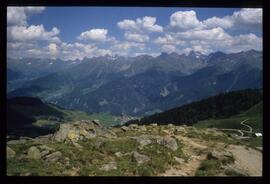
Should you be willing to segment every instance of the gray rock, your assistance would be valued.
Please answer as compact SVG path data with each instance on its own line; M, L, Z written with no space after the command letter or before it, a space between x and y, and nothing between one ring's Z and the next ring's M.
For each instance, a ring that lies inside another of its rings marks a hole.
M157 123L153 123L153 124L150 125L152 126L157 126Z
M49 150L45 150L41 152L41 157L43 158L51 152Z
M95 119L94 121L93 119L93 123L101 127L102 127L99 120Z
M230 152L226 152L214 150L213 151L207 154L207 159L212 159L224 161L228 159L233 158L233 156Z
M53 153L52 153L46 156L46 161L56 162L57 161L60 159L61 159L62 155L62 153L58 151Z
M178 126L176 127L175 128L175 132L180 133L186 133L186 129L183 127Z
M136 140L142 147L152 143L152 142L149 136L145 135L143 135L136 137L132 137L132 139Z
M241 169L234 165L222 165L221 168L225 170L225 174L231 176L248 176L248 173L247 173Z
M39 149L37 147L33 146L29 148L27 154L27 158L30 159L35 159L36 160L41 159L41 153Z
M114 155L119 158L123 156L124 155L120 152L116 152Z
M115 162L110 162L107 164L105 164L100 167L102 168L99 168L100 170L105 171L116 170L117 168L117 163Z
M176 157L175 155L174 157L175 161L179 163L180 164L182 164L186 161L184 159Z
M14 158L16 154L16 152L9 147L7 145L6 150L6 155L7 159Z
M157 143L162 145L174 151L176 151L178 149L178 145L175 139L170 137L161 137L157 138Z
M121 129L122 130L125 132L129 130L130 129L126 126L122 126Z
M85 120L80 120L82 121L77 121L73 123L70 123L60 124L59 130L54 134L53 139L57 141L63 142L64 141L70 142L71 141L76 142L79 140L90 139L94 138L98 136L105 136L109 138L112 138L116 136L114 133L109 131L108 129L104 128L96 122L94 123L93 121Z
M139 165L140 164L150 161L150 158L148 156L141 154L136 151L133 151L132 154L132 160L136 161Z
M141 126L139 126L140 131L147 131L147 128L143 125Z

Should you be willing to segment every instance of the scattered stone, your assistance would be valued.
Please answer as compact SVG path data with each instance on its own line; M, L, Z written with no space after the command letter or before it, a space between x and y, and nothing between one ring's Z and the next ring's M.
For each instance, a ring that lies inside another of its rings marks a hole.
M116 170L117 168L117 163L115 162L110 162L107 164L105 164L101 166L102 167L98 169L105 171Z
M147 128L143 125L141 126L140 127L140 131L147 131Z
M174 125L172 124L168 124L168 127L174 127Z
M234 161L232 153L228 152L220 152L216 150L213 150L213 151L207 154L207 159L210 159L208 160L213 159L223 161L230 161L228 162Z
M101 127L100 121L96 119L92 121L94 122L93 123Z
M166 133L164 134L169 135L171 133L167 130L162 130L162 133Z
M37 147L33 146L29 148L27 153L27 157L30 159L35 159L36 160L41 159L41 153L39 149Z
M186 133L186 129L185 128L181 126L182 127L178 126L175 128L175 133Z
M152 126L157 126L157 123L152 123L154 124L149 124Z
M133 151L132 154L132 160L136 161L139 165L140 164L150 161L150 158L148 156L141 154L136 151Z
M46 156L46 161L56 162L57 161L60 159L61 159L62 155L62 153L58 151L53 153L52 153Z
M73 167L72 169L65 171L62 173L63 175L72 176L78 176L79 174L77 173L81 170L80 169L78 166L77 168Z
M129 130L130 129L126 126L122 126L121 129L125 132Z
M157 138L157 143L162 145L174 151L176 151L178 149L178 145L175 139L170 137L161 137Z
M174 157L175 161L179 163L180 164L182 164L186 161L184 159L176 157L175 155Z
M152 142L149 136L145 135L140 135L142 136L134 137L130 138L133 139L137 141L140 145L141 147L142 145L142 147L152 143Z
M16 154L16 152L9 147L7 145L6 150L6 155L7 159L14 158Z
M123 156L124 155L120 152L116 152L115 154L116 158L117 156L118 158Z
M45 150L41 152L41 157L43 158L51 152L49 150Z

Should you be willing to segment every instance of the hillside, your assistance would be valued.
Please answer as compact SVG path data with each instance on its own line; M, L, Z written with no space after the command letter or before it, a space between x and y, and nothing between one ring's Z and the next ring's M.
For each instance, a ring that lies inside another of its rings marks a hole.
M227 93L222 93L216 96L213 96L203 100L184 105L183 106L166 111L142 118L142 119L137 121L137 123L142 124L150 124L154 122L160 124L166 124L170 123L180 125L184 124L189 125L195 124L199 121L210 119L217 119L228 118L243 112L247 110L258 103L262 100L262 94L261 90L253 90L249 89L245 90L235 91Z
M54 133L49 135L37 137L33 139L23 138L7 142L7 175L10 176L262 176L262 153L242 142L214 129L198 129L194 127L169 125L138 125L134 124L117 128L106 128L93 121L83 120L65 124L61 124L60 128Z
M7 100L7 135L10 137L17 137L21 136L34 137L47 134L52 133L59 127L59 124L84 119L92 120L96 119L102 121L104 126L109 126L117 124L120 122L117 118L109 114L104 113L94 114L91 115L81 111L71 110L64 109L55 105L47 103L42 102L39 98L27 97L15 97Z

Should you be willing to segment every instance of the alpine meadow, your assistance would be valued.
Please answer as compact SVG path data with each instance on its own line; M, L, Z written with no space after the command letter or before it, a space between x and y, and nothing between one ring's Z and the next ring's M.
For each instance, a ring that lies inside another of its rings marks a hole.
M193 8L159 7L75 7L7 6L7 78L6 165L6 175L11 176L188 176L262 176L263 126L263 64L262 33L262 8Z

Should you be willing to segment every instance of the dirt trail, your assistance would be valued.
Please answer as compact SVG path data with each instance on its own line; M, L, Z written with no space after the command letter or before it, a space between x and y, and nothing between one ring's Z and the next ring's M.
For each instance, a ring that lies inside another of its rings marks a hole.
M234 145L230 145L228 148L228 152L229 151L234 155L235 161L235 166L245 171L251 176L262 176L262 153L258 151L251 148L246 149L245 146Z
M192 139L178 135L175 137L180 140L185 146L184 146L183 150L186 155L190 157L190 158L187 163L180 164L172 167L165 171L167 172L160 174L160 176L194 176L196 171L200 165L201 161L206 159L206 154L195 155L197 151L194 150L203 150L209 148L206 146L202 144L204 143L199 142L199 143Z
M167 172L161 174L160 176L194 176L197 169L199 167L202 160L206 159L206 155L202 155L200 156L196 156L191 159L188 163L186 163L172 167L166 171Z

